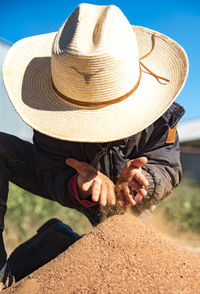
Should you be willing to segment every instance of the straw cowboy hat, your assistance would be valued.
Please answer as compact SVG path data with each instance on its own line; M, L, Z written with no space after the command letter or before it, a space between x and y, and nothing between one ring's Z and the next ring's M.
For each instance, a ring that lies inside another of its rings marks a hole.
M33 128L42 133L52 137L64 140L86 142L106 142L121 139L135 134L147 127L163 114L172 103L181 90L186 80L188 69L188 62L186 54L182 47L167 36L144 27L132 26L118 7L112 5L108 6L100 6L88 4L80 4L61 27L57 33L44 34L23 39L14 44L8 52L3 67L3 78L9 96L17 112L24 121Z

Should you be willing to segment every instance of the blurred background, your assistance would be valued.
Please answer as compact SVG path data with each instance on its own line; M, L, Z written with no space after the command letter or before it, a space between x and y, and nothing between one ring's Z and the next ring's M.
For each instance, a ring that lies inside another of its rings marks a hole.
M179 43L185 50L188 55L190 67L188 78L184 88L176 101L185 107L186 112L178 127L181 145L181 158L184 175L181 185L165 200L160 203L153 215L151 223L183 245L198 251L200 247L200 168L200 120L199 77L200 60L199 56L200 48L200 2L196 0L184 1L155 1L125 1L120 0L116 1L90 1L91 4L108 5L113 4L118 6L124 12L131 24L144 26L167 35ZM77 6L81 2L74 0L44 1L0 0L1 13L0 22L0 67L9 48L16 41L30 36L57 31L61 25ZM39 226L51 217L59 218L72 227L78 234L88 233L92 228L87 219L82 215L74 210L62 207L58 204L36 197L11 184L10 188L5 233L7 246L9 253L21 242L33 235ZM0 131L7 132L18 136L24 140L32 141L32 131L17 115L10 102L3 84L2 76L0 73Z

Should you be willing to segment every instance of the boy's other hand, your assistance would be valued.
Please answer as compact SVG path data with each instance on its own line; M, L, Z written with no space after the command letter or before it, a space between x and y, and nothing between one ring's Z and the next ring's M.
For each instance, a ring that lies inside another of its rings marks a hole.
M145 157L141 157L136 159L128 161L124 167L119 178L118 178L115 189L116 194L119 201L125 206L127 205L134 206L142 201L142 198L146 196L147 194L146 188L148 184L148 182L142 170L142 166L146 164L147 162L147 158Z

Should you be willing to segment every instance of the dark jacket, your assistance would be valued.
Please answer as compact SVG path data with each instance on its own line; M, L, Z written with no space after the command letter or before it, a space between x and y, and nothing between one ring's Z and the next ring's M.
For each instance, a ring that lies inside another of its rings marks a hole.
M119 176L126 162L130 160L143 156L148 157L148 163L143 168L149 182L147 189L148 195L143 199L142 203L137 205L137 211L141 211L154 205L160 200L166 197L180 182L182 170L181 171L179 142L177 133L176 138L174 143L166 143L168 135L169 129L175 126L184 113L183 107L174 102L171 107L157 120L152 124L141 132L128 138L107 143L82 143L65 141L52 138L35 131L33 138L38 177L46 192L54 200L58 202L62 205L77 209L87 214L97 214L97 207L85 209L82 205L75 200L69 188L69 184L71 177L77 172L65 163L67 158L71 157L84 162L91 163L98 152L100 156L100 159L97 168L115 182ZM93 224L96 222L92 220Z

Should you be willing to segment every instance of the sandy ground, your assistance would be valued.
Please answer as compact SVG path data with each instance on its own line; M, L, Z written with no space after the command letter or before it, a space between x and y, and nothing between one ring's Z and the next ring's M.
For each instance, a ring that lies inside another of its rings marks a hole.
M95 228L91 233L85 236L74 244L67 250L55 259L16 284L11 288L7 289L2 293L9 294L13 293L18 294L25 293L34 294L38 293L49 294L54 293L58 294L65 293L90 293L94 294L99 293L121 293L143 293L153 294L160 293L186 293L191 294L200 293L200 257L192 253L185 249L179 247L156 231L152 227L145 224L130 214L126 213L125 215L119 215L113 216L108 219Z

